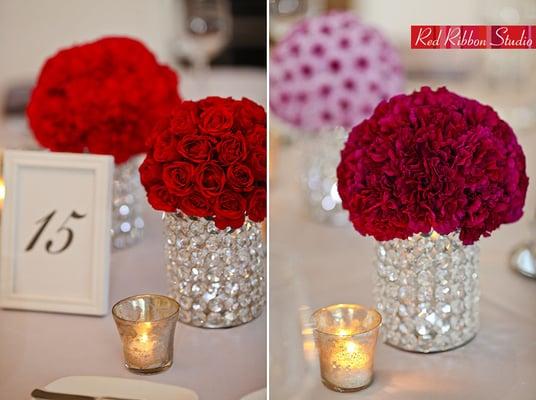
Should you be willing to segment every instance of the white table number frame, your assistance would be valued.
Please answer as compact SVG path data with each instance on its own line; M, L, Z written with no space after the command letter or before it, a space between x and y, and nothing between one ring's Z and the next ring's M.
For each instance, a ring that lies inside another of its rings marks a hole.
M4 179L6 187L6 195L2 219L2 231L0 277L0 306L4 308L95 315L106 315L108 310L111 212L113 161L112 156L29 151L7 150L4 156Z

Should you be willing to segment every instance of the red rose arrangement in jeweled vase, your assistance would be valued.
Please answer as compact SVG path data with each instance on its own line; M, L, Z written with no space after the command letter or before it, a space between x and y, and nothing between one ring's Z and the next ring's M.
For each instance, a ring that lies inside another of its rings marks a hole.
M353 128L343 149L337 171L339 191L344 209L349 211L350 221L359 233L372 236L378 241L376 249L377 282L375 290L377 306L383 317L383 329L385 340L394 346L413 351L430 352L449 350L464 344L476 335L479 323L478 248L475 242L482 236L488 236L502 224L515 222L522 216L528 182L525 170L525 157L512 129L491 107L460 96L443 88L434 91L426 87L409 95L399 95L379 104L370 118Z
M116 163L113 186L112 241L115 248L122 248L134 244L142 237L143 229L141 210L143 196L137 169L140 161L138 155L145 152L145 143L155 123L179 101L177 75L167 66L159 64L153 54L139 40L123 37L107 37L96 41L61 50L45 62L31 96L27 111L28 120L35 137L42 146L54 151L113 155Z
M337 225L347 224L348 220L341 206L341 201L337 192L335 171L338 160L338 151L346 138L349 129L370 115L377 103L403 91L405 81L400 58L395 48L381 31L365 24L352 12L336 11L306 19L294 26L277 45L272 53L270 73L270 105L273 117L272 126L293 136L303 148L304 159L304 193L308 211L314 220Z
M171 296L177 299L181 307L179 318L182 322L196 326L211 328L230 327L245 323L261 315L265 302L265 253L261 223L266 218L266 116L264 108L248 99L236 100L229 98L210 97L196 102L184 101L156 126L149 141L148 153L140 168L141 181L146 190L149 203L157 210L164 211L167 267Z

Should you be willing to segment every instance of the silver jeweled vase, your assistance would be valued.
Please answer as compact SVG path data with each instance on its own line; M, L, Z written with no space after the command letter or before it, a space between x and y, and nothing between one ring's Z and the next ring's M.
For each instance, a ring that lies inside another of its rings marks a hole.
M265 248L262 236L261 224L253 222L247 219L241 228L220 230L215 225L213 220L189 217L181 212L164 214L166 240L165 245L167 261L166 265L169 284L170 296L176 299L180 305L179 320L184 323L205 328L225 328L244 324L260 316L265 304Z
M302 135L305 163L305 170L304 189L308 211L311 216L315 221L337 226L343 226L348 224L348 214L342 207L342 202L337 189L337 180L336 171L340 158L340 151L348 135L348 131L341 127L332 129Z
M115 166L113 181L113 198L112 221L112 243L114 248L119 249L130 247L138 242L143 236L144 222L142 216L143 205L145 200L145 195L141 185L138 169L141 160L140 156L134 156L124 163Z
M468 342L476 335L479 325L479 294L478 275L479 249L477 245L466 246L460 241L457 231L446 236L433 233L415 235L405 240L397 239L377 243L376 250L377 277L375 291L377 307L383 318L382 334L386 343L405 350L425 353L451 350Z

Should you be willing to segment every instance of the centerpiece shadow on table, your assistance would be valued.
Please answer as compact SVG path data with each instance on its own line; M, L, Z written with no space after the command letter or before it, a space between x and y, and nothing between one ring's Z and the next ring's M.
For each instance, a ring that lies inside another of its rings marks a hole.
M439 353L436 357L429 357L423 354L406 352L396 355L398 361L395 365L386 361L395 357L396 349L391 346L383 346L378 353L378 367L375 372L376 380L382 383L379 388L394 390L401 397L413 398L420 396L446 398L455 397L463 387L465 398L478 398L505 397L511 387L515 386L519 378L517 369L523 348L515 344L531 336L528 328L531 323L518 316L513 316L517 321L514 325L512 320L507 324L500 322L512 317L511 311L503 307L490 307L488 303L482 314L482 330L474 340L456 351ZM487 365L484 372L480 366ZM495 384L500 379L501 385ZM484 298L482 302L490 302ZM525 374L531 374L527 370Z

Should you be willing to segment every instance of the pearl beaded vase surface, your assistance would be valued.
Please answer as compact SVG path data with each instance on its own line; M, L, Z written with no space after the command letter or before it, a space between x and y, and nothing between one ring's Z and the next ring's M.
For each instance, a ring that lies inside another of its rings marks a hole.
M224 230L217 229L213 220L202 218L193 218L179 212L164 214L166 240L165 245L170 296L176 299L180 305L179 320L187 324L207 328L225 328L244 324L260 316L265 304L265 247L263 242L261 224L253 222L247 219L241 228L232 230L228 228Z
M113 198L112 221L112 243L114 248L119 249L130 247L140 241L143 235L144 222L142 216L143 203L145 200L145 195L141 185L138 169L141 160L139 156L135 156L125 162L115 166L113 181Z
M335 128L315 133L303 134L301 145L303 151L305 164L304 193L308 211L313 220L319 222L337 226L343 226L348 225L348 214L342 207L342 202L337 189L337 180L336 171L340 158L340 151L348 135L344 128Z
M383 318L382 336L386 343L405 350L424 353L444 351L456 348L468 342L476 335L479 325L478 311L479 303L478 269L479 257L479 250L477 245L464 246L458 237L458 233L443 235L432 233L415 235L405 240L397 239L377 243L376 250L377 279L375 289L377 307Z

